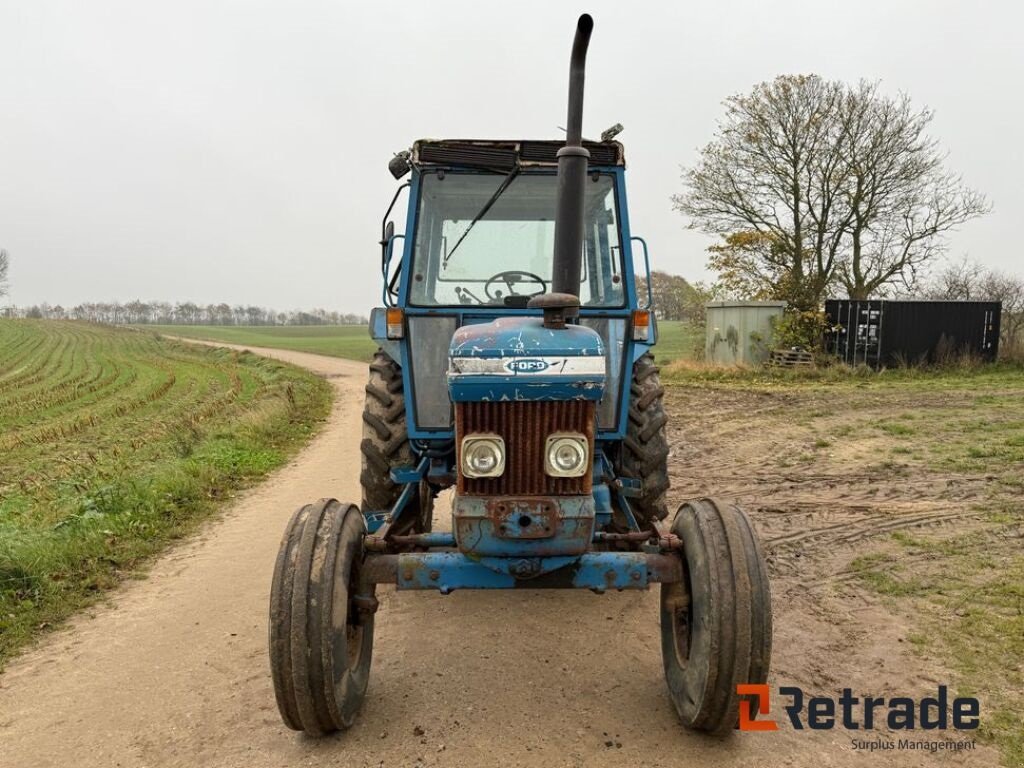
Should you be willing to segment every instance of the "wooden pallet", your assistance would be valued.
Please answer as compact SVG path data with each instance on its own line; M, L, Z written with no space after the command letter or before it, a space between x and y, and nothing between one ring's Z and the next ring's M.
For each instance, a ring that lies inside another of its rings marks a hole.
M813 355L810 351L791 349L777 349L771 351L767 363L768 367L814 367L814 360Z

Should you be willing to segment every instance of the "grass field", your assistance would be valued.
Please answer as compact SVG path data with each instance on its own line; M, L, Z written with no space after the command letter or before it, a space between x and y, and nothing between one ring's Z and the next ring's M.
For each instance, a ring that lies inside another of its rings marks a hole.
M308 438L330 407L330 388L321 379L295 368L254 356L161 340L150 334L72 322L0 320L0 663L39 630L53 625L132 572L145 557L186 532L233 489L267 474Z
M150 325L140 327L170 335L236 344L286 349L327 355L369 362L377 346L370 337L366 326L206 326ZM693 358L698 333L692 326L676 321L663 321L658 323L659 339L655 352L659 364L680 359Z
M840 366L810 371L713 368L679 361L662 369L670 411L673 492L683 497L720 492L740 502L753 513L769 558L777 612L777 676L817 691L857 682L862 693L880 686L871 643L883 644L888 690L901 690L930 675L982 700L981 737L999 746L1006 766L1024 765L1024 480L1024 365L1005 364L933 370L915 368L877 372ZM798 657L786 658L786 644L802 649ZM907 649L912 659L899 662L901 650Z
M369 362L377 346L370 337L367 326L206 326L149 325L140 327L169 335L242 345L287 349Z

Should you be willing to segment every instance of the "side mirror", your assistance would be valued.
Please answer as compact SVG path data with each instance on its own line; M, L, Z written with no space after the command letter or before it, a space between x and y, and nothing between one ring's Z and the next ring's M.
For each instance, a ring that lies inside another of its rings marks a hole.
M387 259L387 254L388 244L394 236L395 227L394 222L389 220L385 224L383 228L382 238L379 243L382 249L382 269Z

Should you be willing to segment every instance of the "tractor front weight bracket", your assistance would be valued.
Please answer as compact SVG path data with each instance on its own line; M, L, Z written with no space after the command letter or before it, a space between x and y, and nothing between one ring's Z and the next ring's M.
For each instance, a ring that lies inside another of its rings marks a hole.
M361 578L366 588L373 584L390 584L401 590L437 590L444 594L460 589L545 589L552 588L589 589L598 593L610 590L645 589L654 583L669 583L682 582L682 561L677 555L636 552L589 552L578 557L532 558L470 558L459 551L391 554L367 554L361 569Z

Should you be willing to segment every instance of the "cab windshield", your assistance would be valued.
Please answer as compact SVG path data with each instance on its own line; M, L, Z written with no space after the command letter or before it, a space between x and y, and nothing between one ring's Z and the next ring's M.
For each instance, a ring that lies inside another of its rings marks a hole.
M444 172L424 172L420 184L420 195L411 274L410 303L417 306L452 306L457 305L524 306L528 296L551 291L551 280L557 176L550 173L525 173L512 177L496 174ZM592 174L586 186L584 254L580 277L580 300L584 307L624 307L624 295L614 178L611 174Z

